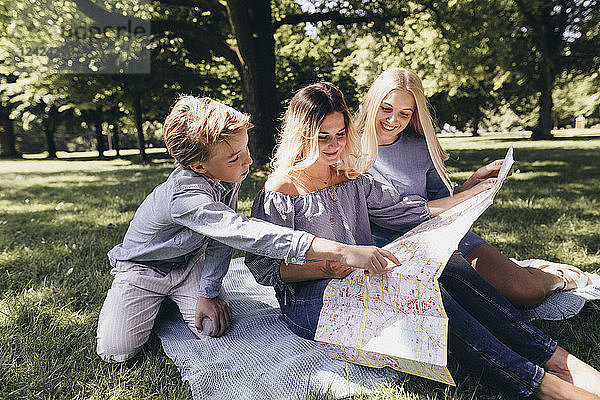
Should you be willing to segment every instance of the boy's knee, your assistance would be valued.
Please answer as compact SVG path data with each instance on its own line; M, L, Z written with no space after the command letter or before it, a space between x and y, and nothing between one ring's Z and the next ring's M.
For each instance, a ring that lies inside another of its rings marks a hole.
M98 336L97 341L96 352L104 362L117 363L127 361L138 353L142 344L137 344L127 343L127 341L115 341L107 340Z
M149 332L142 331L132 335L131 327L124 324L120 324L118 320L109 321L103 318L100 318L97 330L96 340L97 338L96 350L97 354L106 362L123 362L131 358L136 355L147 340L149 336Z

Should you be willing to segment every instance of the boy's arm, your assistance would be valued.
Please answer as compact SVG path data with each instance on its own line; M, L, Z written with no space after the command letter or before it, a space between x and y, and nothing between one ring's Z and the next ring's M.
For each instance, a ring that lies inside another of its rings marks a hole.
M318 238L307 232L293 230L287 227L278 225L279 221L269 222L254 218L248 218L241 214L235 212L232 208L221 202L213 200L208 194L201 191L188 191L178 193L173 200L171 214L174 221L225 245L270 258L282 260L287 263L298 264L304 264L307 259L320 259L340 262L349 266L366 269L373 273L381 272L386 258L397 261L393 255L387 251L370 246L348 246L326 239Z
M316 237L307 251L305 256L309 259L320 259L338 262L347 266L366 270L370 274L377 274L382 272L387 267L388 263L387 258L396 264L400 264L399 260L390 251L373 246L351 245L342 244L334 241L322 238Z
M221 290L222 281L228 270L232 256L233 249L213 239L209 239L205 252L204 262L202 268L198 290L198 297L196 306L195 321L196 327L200 333L203 330L202 319L206 317L210 318L213 328L211 332L204 332L212 336L220 336L226 331L231 319L231 312L226 301L218 297Z
M204 262L202 268L201 277L198 290L198 295L207 298L214 298L218 296L220 292L222 281L228 270L233 252L232 248L213 239L209 239L205 252Z
M314 236L306 232L296 231L263 221L247 217L234 211L231 207L219 201L215 201L210 194L197 190L185 190L178 193L174 196L171 206L171 216L174 222L231 247L250 252L284 260L289 263L304 263L306 259L306 253L311 246Z

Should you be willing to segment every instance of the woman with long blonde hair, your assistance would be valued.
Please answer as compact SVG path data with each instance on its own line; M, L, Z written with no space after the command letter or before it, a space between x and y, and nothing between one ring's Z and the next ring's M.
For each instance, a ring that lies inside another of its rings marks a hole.
M263 190L256 196L252 209L253 217L348 244L372 244L369 221L391 229L402 229L430 217L422 212L424 200L418 196L402 196L395 190L376 181L367 174L360 174L361 157L359 141L341 92L330 83L322 82L304 87L294 95L287 110L276 154L273 161L274 171L268 179ZM448 347L465 366L480 368L521 395L528 396L534 393L541 398L572 399L600 399L592 392L600 393L600 373L568 353L542 332L523 318L517 310L476 272L461 255L452 255L438 281L445 310L449 318ZM332 279L339 279L353 272L353 278L360 279L359 272L338 263L315 261L301 265L247 253L246 263L258 282L264 285L274 286L284 319L291 330L298 335L310 339L314 338L326 288ZM387 264L383 262L367 269L370 275L382 273Z
M376 180L395 187L402 195L417 195L425 200L423 212L436 216L465 200L492 186L502 164L500 159L479 169L458 188L453 186L445 170L444 162L448 157L437 139L421 81L414 71L401 68L394 68L385 71L374 81L364 98L356 123L361 136L366 168L370 167L369 172ZM538 305L553 291L585 286L589 279L578 269L573 267L557 269L552 267L541 269L521 267L499 252L482 238L470 231L461 241L458 249L480 274L515 305L529 307ZM383 246L405 232L389 230L374 223L372 228L375 245Z

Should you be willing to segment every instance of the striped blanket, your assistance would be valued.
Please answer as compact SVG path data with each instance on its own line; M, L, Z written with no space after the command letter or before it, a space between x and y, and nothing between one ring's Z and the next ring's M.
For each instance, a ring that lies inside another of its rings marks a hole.
M189 329L176 309L161 313L155 325L155 332L161 340L165 353L177 365L183 380L189 383L194 399L304 399L316 394L326 394L328 398L341 398L360 393L364 393L378 386L402 378L400 373L387 368L379 370L328 358L319 343L298 337L289 330L283 320L272 288L258 285L243 263L243 258L232 259L229 271L224 281L224 286L233 316L230 332L221 337L198 340Z

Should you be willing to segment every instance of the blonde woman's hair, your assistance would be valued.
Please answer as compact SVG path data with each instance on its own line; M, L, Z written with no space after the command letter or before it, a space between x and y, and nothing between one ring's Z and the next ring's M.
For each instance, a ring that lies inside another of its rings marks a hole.
M191 95L184 95L179 97L165 121L163 131L165 144L170 154L182 168L189 169L191 164L197 161L207 161L211 156L211 149L214 144L224 141L230 135L252 127L249 116L221 103L206 97L199 98Z
M346 144L340 155L336 170L345 174L346 178L353 179L360 175L361 171L356 164L362 156L360 138L356 130L341 91L332 84L327 82L319 82L302 88L293 96L285 113L282 130L279 135L277 147L271 164L274 174L288 175L298 173L313 164L319 156L318 139L321 124L329 114L339 112L343 114L346 131Z
M402 68L393 68L385 71L374 81L365 96L356 120L357 129L361 137L362 151L366 156L362 164L365 170L369 169L375 162L377 158L377 151L376 116L383 100L392 90L402 90L410 92L414 98L416 106L408 126L419 134L425 137L429 153L434 166L440 177L452 195L452 184L445 170L444 161L448 159L448 155L443 149L436 136L433 122L424 93L421 81L414 71Z

